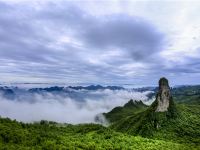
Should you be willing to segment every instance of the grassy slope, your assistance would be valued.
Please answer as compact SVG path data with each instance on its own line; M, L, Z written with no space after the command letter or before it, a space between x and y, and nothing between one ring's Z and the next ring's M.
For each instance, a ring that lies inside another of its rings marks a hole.
M175 118L171 119L167 118L165 113L149 113L150 110L148 109L144 112L139 113L125 118L111 125L111 128L115 130L133 135L141 135L145 137L156 139L161 139L163 140L181 143L192 143L196 145L200 146L200 106L198 105L193 105L177 104L177 108L178 116ZM155 124L156 121L156 126Z
M172 90L172 94L175 101L180 103L191 104L200 104L200 86L198 85L194 86L185 86L177 88L173 88Z
M91 124L73 125L63 125L52 123L44 122L36 124L27 124L21 123L7 119L2 119L1 117L0 122L0 149L16 150L21 149L38 149L36 150L43 149L49 150L60 149L92 149L90 150L99 149L136 149L147 150L160 149L164 150L171 149L177 150L180 149L184 150L191 149L199 149L193 145L187 144L180 144L173 142L160 140L156 140L144 138L137 136L133 136L113 131L113 130L104 127L100 125Z
M148 106L147 106L141 101L135 101L131 100L123 106L116 107L109 112L107 113L103 113L103 114L109 122L113 123L114 122L118 121L122 118L124 118L130 116L134 114L136 114L145 110Z
M178 95L174 96L174 100L178 102L179 103L189 104L200 105L200 95L199 95L193 94L195 95Z

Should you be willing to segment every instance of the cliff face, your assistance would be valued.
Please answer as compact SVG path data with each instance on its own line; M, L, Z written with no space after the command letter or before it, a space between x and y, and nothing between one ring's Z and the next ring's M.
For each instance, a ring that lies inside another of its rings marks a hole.
M157 94L156 99L158 103L156 110L156 112L163 112L168 111L169 104L171 96L170 92L170 88L168 82L169 81L165 78L161 78L159 81L159 90Z

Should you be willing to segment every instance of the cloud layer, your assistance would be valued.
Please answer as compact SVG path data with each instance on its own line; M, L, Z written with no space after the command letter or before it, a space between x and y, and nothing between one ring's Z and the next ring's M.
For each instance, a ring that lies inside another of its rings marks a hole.
M101 83L107 83L111 84L116 83L155 84L160 76L167 76L175 84L181 84L187 78L186 84L195 82L199 75L199 31L198 24L200 23L200 19L193 17L195 13L200 7L200 3L196 2L192 3L149 2L119 1L106 2L94 1L90 1L83 3L80 1L50 1L52 0L30 2L25 0L21 1L10 0L6 1L2 0L0 4L0 70L1 82L51 82L80 83L86 82ZM192 16L192 20L187 19Z
M113 91L111 90L99 90L95 91L89 91L84 94L83 92L79 91L82 96L82 101L75 98L73 99L69 97L50 93L29 95L26 94L18 95L16 100L9 100L4 97L0 96L0 116L7 117L18 120L18 121L29 122L44 120L54 121L64 123L74 123L72 124L81 123L86 123L95 122L95 117L97 114L110 111L113 108L117 106L121 106L128 102L131 98L135 100L145 100L147 99L146 95L148 92L141 93L139 92L120 90Z

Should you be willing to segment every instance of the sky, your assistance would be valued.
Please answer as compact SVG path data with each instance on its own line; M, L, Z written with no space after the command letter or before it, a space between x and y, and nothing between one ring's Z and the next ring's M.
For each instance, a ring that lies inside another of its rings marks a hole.
M36 0L32 1L26 0L0 0L0 83L5 82L12 83L10 82L21 83L25 82L38 83L69 83L118 84L156 85L159 78L164 76L168 78L172 85L193 84L200 84L200 1L191 1L147 0L129 0L75 0L71 1L67 0Z

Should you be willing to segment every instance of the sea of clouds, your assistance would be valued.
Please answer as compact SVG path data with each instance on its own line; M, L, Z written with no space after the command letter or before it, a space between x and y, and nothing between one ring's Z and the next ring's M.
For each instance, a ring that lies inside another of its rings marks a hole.
M76 90L77 94L79 95L78 100L76 97L72 97L65 95L61 94L57 94L49 92L42 93L26 94L21 93L11 100L0 95L0 116L18 120L18 121L29 122L33 122L42 120L46 120L58 122L63 123L70 123L74 124L95 122L95 116L100 113L107 112L117 106L121 106L128 102L130 99L137 100L147 101L147 94L151 91L142 92L138 92L131 90L112 90L107 89L103 90L90 91L80 90ZM81 97L80 99L80 95L84 95Z

